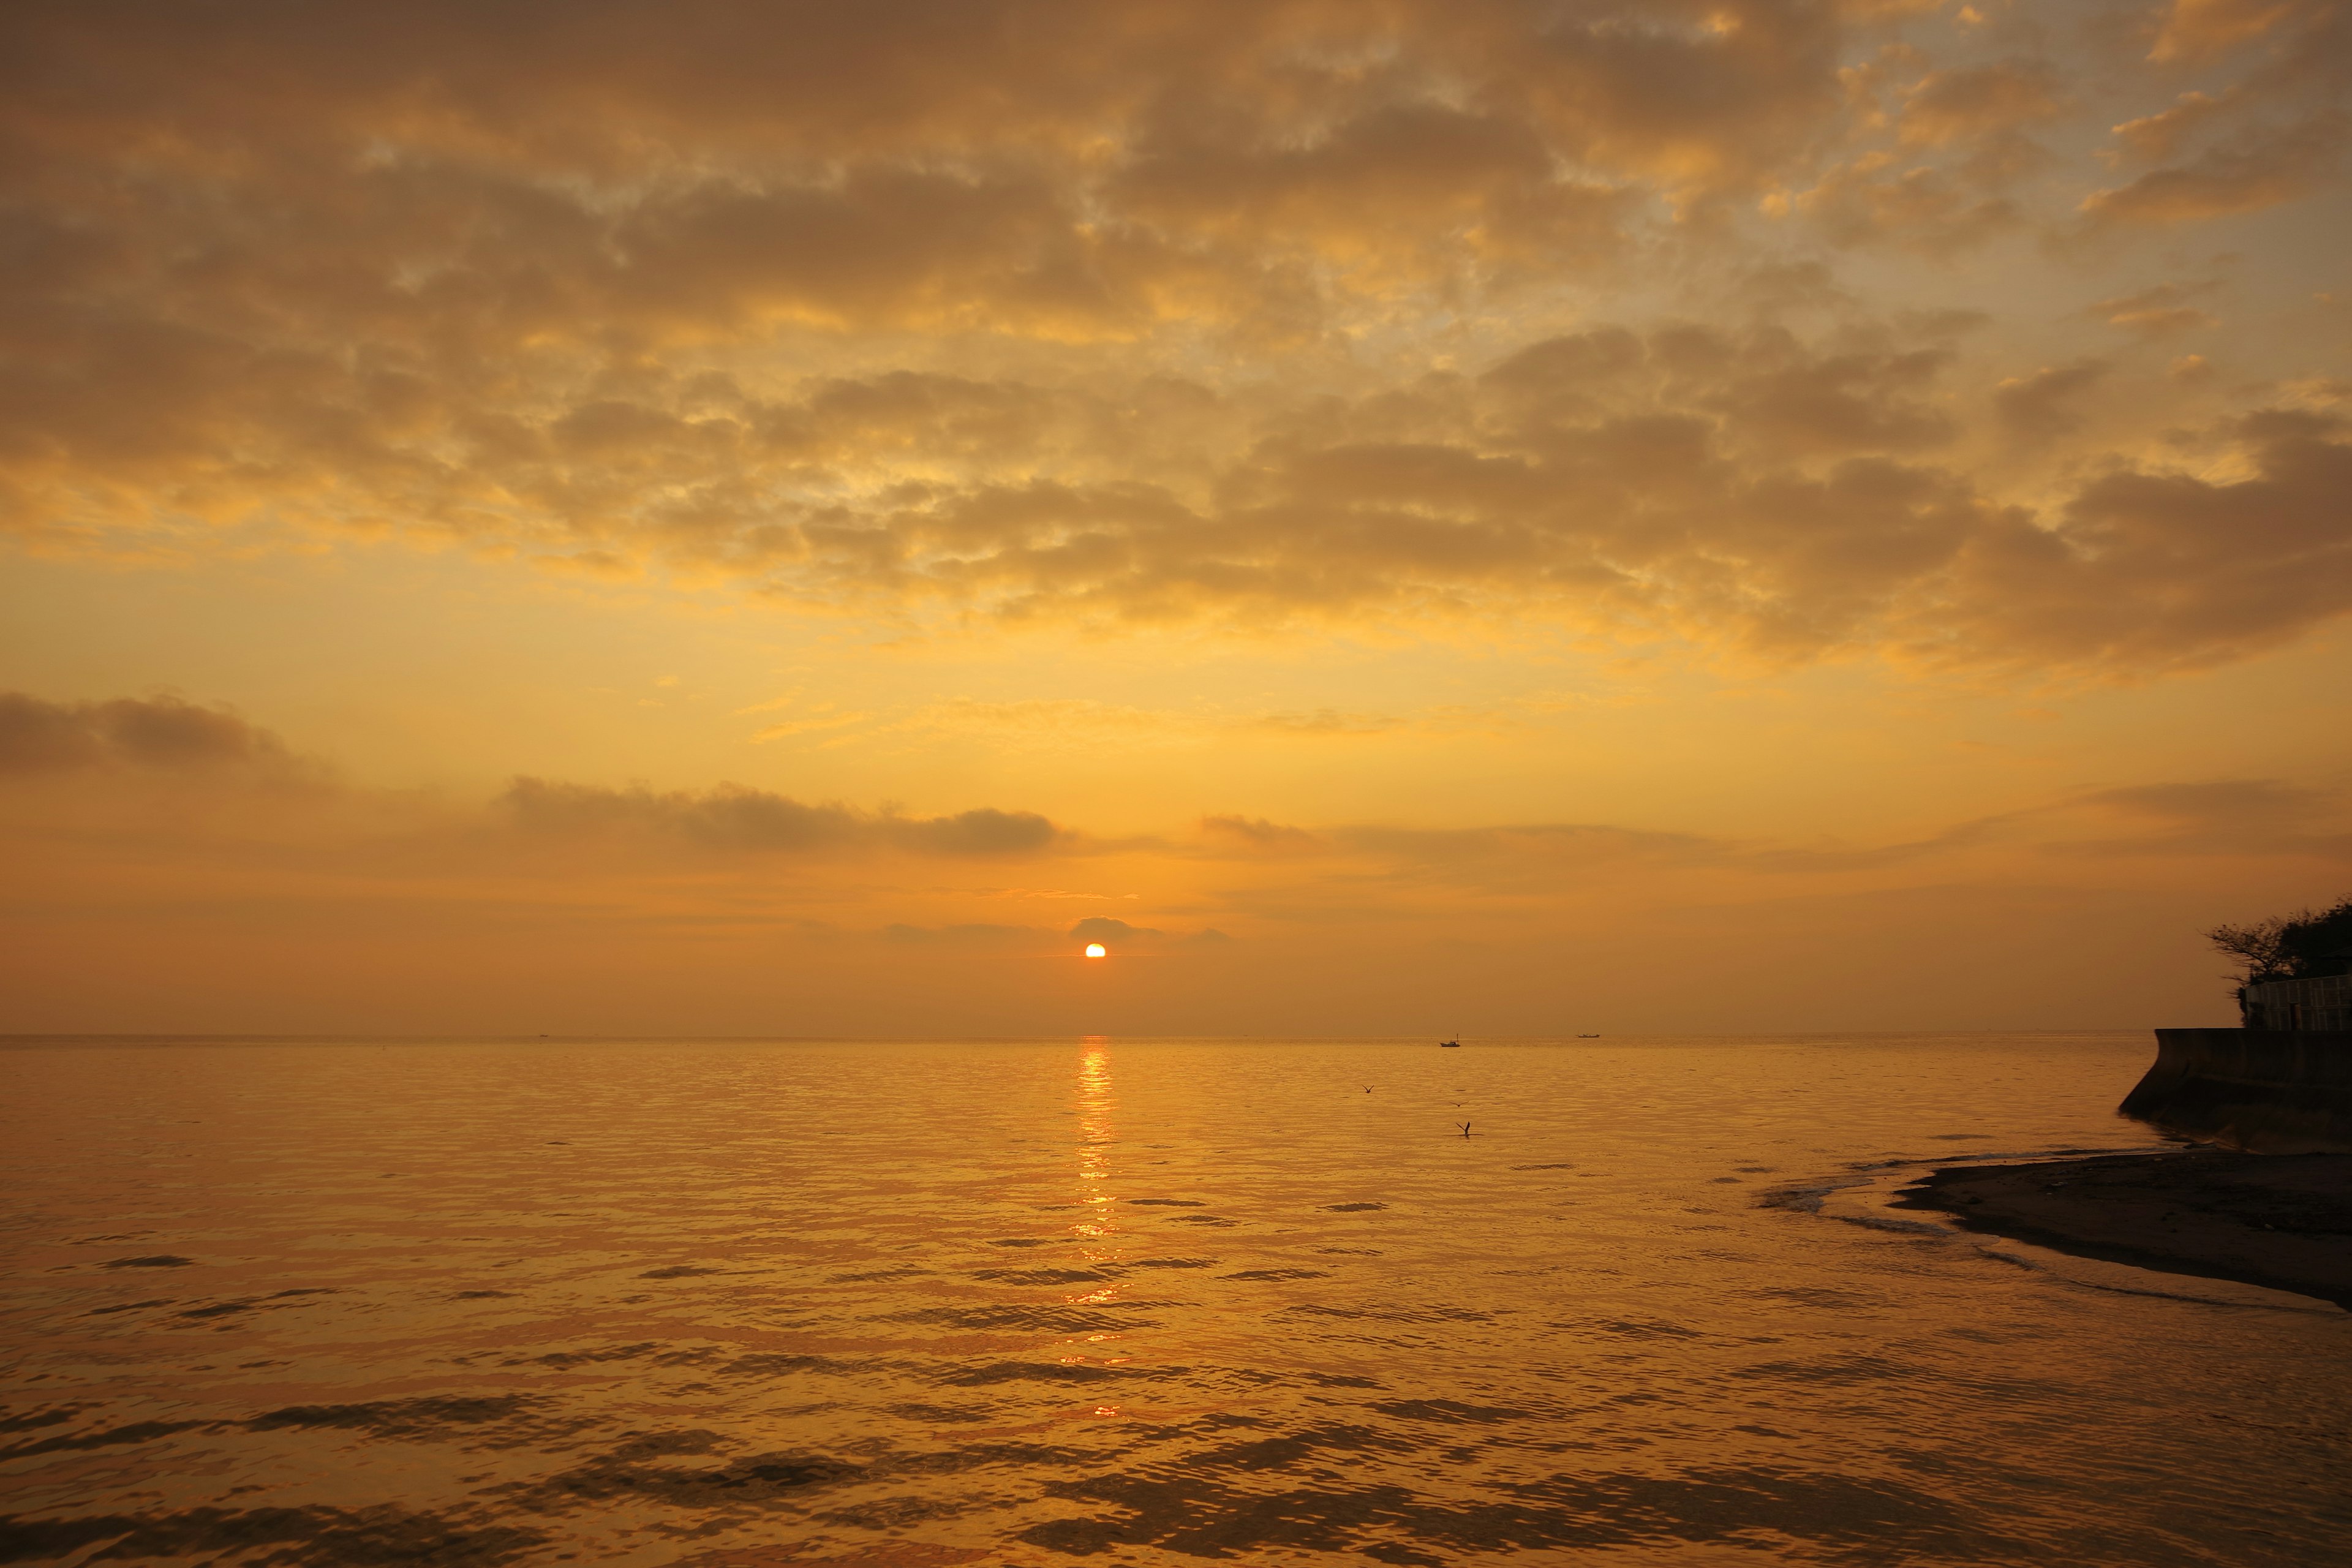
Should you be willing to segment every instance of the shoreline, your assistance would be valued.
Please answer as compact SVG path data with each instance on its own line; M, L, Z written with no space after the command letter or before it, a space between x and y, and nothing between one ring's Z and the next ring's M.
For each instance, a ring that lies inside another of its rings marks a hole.
M2184 1151L1938 1169L1903 1188L1894 1206L1943 1212L1969 1230L2002 1235L2061 1251L2174 1273L2225 1279L2315 1297L2352 1311L2352 1153L2258 1154L2210 1147Z

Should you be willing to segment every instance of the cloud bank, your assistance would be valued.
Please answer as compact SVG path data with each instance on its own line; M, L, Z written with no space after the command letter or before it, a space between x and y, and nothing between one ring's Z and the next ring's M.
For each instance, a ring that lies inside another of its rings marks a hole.
M925 627L1549 627L1782 663L1873 655L1938 668L2132 677L2245 658L2352 612L2352 529L2340 507L2352 390L2324 357L2201 381L2137 374L2130 346L2023 360L2013 338L2052 320L2201 343L2233 307L2195 279L2074 277L2063 258L2341 195L2349 10L2326 0L2022 13L1797 0L1216 4L546 5L329 9L254 0L223 7L21 4L0 21L0 521L26 548L169 566L325 538L394 540L568 573L719 584L759 604ZM2041 245L2044 269L2014 323L1936 309L1951 258ZM1895 297L1860 301L1838 281L1854 258L1903 271Z

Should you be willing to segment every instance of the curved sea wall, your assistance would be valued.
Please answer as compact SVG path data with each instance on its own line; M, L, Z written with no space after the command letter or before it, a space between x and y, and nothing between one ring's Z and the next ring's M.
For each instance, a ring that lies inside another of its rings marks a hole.
M2220 1028L2158 1029L2158 1059L2118 1108L2121 1113L2172 1131L2263 1152L2352 1151L2352 1032Z

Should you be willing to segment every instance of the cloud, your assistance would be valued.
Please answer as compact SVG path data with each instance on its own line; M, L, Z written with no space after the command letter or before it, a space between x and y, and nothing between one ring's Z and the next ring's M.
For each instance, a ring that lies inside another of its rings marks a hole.
M667 792L561 783L523 776L515 780L496 804L499 811L519 832L541 838L585 838L619 834L645 836L725 854L824 855L883 850L949 858L1033 856L1061 847L1066 837L1047 819L1033 813L981 808L929 819L862 811L841 805L808 805L769 792L728 784L705 792Z
M2309 626L2352 610L2352 523L2340 500L2352 479L2352 445L2342 440L2342 422L2305 412L2274 411L2248 417L2235 427L2253 469L2247 478L2219 482L2187 474L2119 469L2092 480L2069 500L2053 528L2037 528L2015 520L1983 531L1954 565L1949 608L1929 619L1944 622L1943 638L2011 650L2013 656L2129 668L2195 668L2282 644Z
M2171 158L2183 141L2222 113L2229 105L2225 100L2198 90L2181 94L2173 106L2157 113L2116 125L2112 132L2134 156L2150 162Z
M2343 790L2293 784L2273 778L2148 784L2093 792L2079 804L2133 830L2125 835L2061 842L2053 847L2064 852L2097 854L2268 855L2317 856L2352 861L2352 805Z
M2152 170L2123 185L2095 192L2082 199L2080 211L2096 226L2165 226L2201 222L2254 212L2301 198L2330 181L2347 133L2342 117L2331 116L2252 136L2231 144L2210 149L2189 162Z
M2196 284L2164 283L2095 303L2085 314L2146 338L2159 338L2218 324L2215 317L2185 302L2218 286L2209 281Z
M283 774L296 768L295 761L276 736L226 712L169 697L52 703L20 692L0 692L0 774L121 768L185 772L232 768Z
M2174 0L2165 16L2150 56L2159 61L2192 61L2203 59L2301 22L2305 24L2339 8L2324 0Z
M2053 345L2046 372L1962 349L1913 304L1948 301L1956 251L2084 224L2126 246L2132 230L2255 210L2327 189L2341 152L2344 7L2311 0L2181 0L2129 49L2096 28L1960 35L1919 7L1771 0L1378 5L898 0L865 6L688 5L657 19L618 3L210 13L32 1L0 18L0 524L30 549L178 567L329 539L396 540L577 577L725 590L775 611L865 617L903 631L1206 627L1265 637L1462 626L1651 642L1782 662L1878 653L1986 669L2047 664L1990 639L2018 618L1979 595L2043 561L2032 599L2099 576L2080 555L2109 473L2148 479L2176 429L2253 466L2272 446L2147 398L2088 423L2091 363ZM2124 601L2154 623L2084 644L2088 672L2130 676L2235 655L2149 589ZM2147 336L2200 325L2192 304L2147 289L2105 300L2103 320ZM2094 174L2063 134L2090 96L2141 168ZM2269 609L2286 637L2346 611L2326 573ZM691 838L761 811L709 802L630 819ZM1299 734L1369 732L1384 716L1313 710L1255 720ZM992 853L1020 835L997 824L932 832L939 853ZM724 830L832 842L817 806ZM774 720L770 737L846 730L871 717L807 710ZM1899 301L1874 316L1837 253L1851 246ZM2183 97L2179 65L2232 73Z
M1156 928L1136 926L1113 917L1089 917L1075 922L1066 933L1071 942L1083 944L1102 943L1110 952L1183 946L1218 946L1233 940L1216 928L1204 928L1190 933L1173 933Z
M2066 365L2042 368L2031 375L2005 380L1994 390L1993 401L1998 416L2012 435L2027 439L2048 440L2081 428L2084 417L2071 405L2105 378L2111 367L2102 361L2084 360Z
M1328 841L1303 828L1272 822L1264 818L1213 815L1203 816L1199 823L1202 837L1213 851L1249 858L1308 856L1328 852Z
M1919 79L1906 93L1898 123L1901 140L1913 145L1945 146L1958 142L1988 138L2056 118L2063 109L2063 96L2054 70L2042 61L2011 59L1980 66L1935 70Z

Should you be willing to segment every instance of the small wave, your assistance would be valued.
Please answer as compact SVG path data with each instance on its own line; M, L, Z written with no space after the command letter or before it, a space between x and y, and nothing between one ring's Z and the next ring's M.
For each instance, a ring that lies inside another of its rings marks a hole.
M663 1456L708 1454L718 1443L712 1433L692 1431L653 1435L626 1443L604 1456L527 1486L493 1489L516 1495L525 1507L629 1496L645 1497L680 1507L708 1507L728 1503L765 1501L862 1475L863 1468L828 1456L785 1452L756 1454L712 1467L686 1467L648 1462Z
M1495 1321L1492 1314L1470 1309L1436 1306L1422 1308L1344 1308L1318 1303L1301 1303L1283 1309L1286 1312L1338 1319L1415 1323L1444 1321L1489 1322Z
M195 1557L247 1561L262 1547L289 1548L268 1555L266 1561L357 1564L403 1562L493 1564L511 1561L547 1542L542 1531L518 1525L467 1526L441 1515L386 1506L349 1510L320 1506L240 1510L203 1507L160 1514L109 1514L50 1520L0 1520L0 1561L60 1560L104 1542L103 1557L116 1560Z
M971 1278L994 1282L1037 1286L1107 1281L1118 1278L1122 1270L1115 1268L1070 1269L1052 1268L1032 1269L983 1269L972 1271Z
M342 1405L289 1405L249 1419L242 1425L249 1431L340 1429L360 1431L374 1436L414 1441L445 1437L533 1413L542 1402L525 1395L439 1396Z
M194 1421L180 1422L146 1421L88 1433L55 1436L0 1449L0 1459L27 1458L48 1453L77 1451L140 1444L190 1430L215 1426L219 1424Z
M944 1387L981 1387L1016 1383L1097 1383L1140 1379L1157 1381L1164 1374L1149 1369L1108 1366L1082 1363L1003 1362L958 1366L935 1378Z
M1397 1419L1457 1426L1487 1426L1531 1418L1529 1412L1511 1408L1472 1405L1453 1400L1440 1398L1394 1401L1370 1406L1374 1412Z
M878 1316L866 1321L897 1323L933 1325L969 1331L999 1331L1006 1330L1054 1333L1080 1333L1158 1326L1150 1320L1097 1310L1058 1306L995 1305L978 1307L940 1307Z

